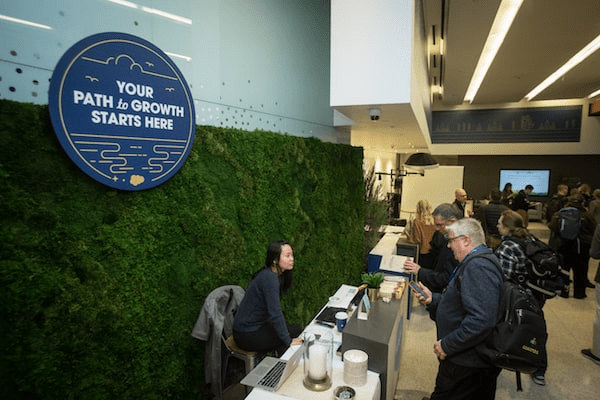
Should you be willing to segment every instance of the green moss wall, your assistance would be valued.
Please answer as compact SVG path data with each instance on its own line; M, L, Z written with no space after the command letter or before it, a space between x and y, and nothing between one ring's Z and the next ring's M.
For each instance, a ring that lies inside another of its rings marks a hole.
M225 284L247 286L253 273L262 265L268 242L284 238L292 242L295 252L294 288L283 297L282 304L289 323L306 324L342 283L359 284L363 266L364 238L364 189L362 169L362 149L273 133L198 127L194 145L186 164L169 182L145 192L120 192L101 185L80 171L63 152L55 138L46 107L1 100L0 105L0 390L1 398L38 399L196 399L207 395L203 379L203 343L189 336L205 297L212 289Z

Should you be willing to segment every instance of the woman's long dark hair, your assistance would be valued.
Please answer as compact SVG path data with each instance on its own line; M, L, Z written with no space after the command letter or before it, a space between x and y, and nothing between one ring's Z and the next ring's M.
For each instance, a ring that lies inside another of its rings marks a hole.
M283 245L289 245L289 242L283 240L279 240L281 241L271 242L268 247L264 267L261 269L276 267L280 283L280 296L292 287L292 271L288 270L282 271L279 265L279 261ZM258 274L259 270L255 275Z
M528 239L532 236L531 235L524 226L524 220L520 214L512 210L505 210L502 214L502 225L508 228L510 236L513 236L517 238Z

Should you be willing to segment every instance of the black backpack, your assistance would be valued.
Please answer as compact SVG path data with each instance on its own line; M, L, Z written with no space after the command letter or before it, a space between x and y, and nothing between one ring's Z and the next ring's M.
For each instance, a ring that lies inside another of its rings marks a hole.
M530 374L542 368L546 360L546 347L547 335L546 324L543 312L532 293L513 280L505 279L502 287L497 316L497 323L493 330L484 342L477 346L477 350L482 359L499 368L515 371L518 391L522 391L521 378L520 373L526 373ZM502 272L500 265L493 258L482 254L480 257L485 257L494 262L498 268Z
M536 292L542 295L547 299L552 298L564 291L568 289L570 282L569 272L563 269L561 265L560 259L556 253L550 246L533 236L528 240L520 239L512 237L509 240L513 241L519 245L528 259L527 266L527 274L517 276L516 281Z

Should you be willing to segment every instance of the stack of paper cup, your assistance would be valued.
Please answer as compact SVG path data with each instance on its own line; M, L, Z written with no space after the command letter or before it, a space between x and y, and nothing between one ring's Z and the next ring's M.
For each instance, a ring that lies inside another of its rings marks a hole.
M365 385L367 381L368 355L364 351L353 349L354 350L349 350L344 353L344 379L345 383L351 386L357 387Z

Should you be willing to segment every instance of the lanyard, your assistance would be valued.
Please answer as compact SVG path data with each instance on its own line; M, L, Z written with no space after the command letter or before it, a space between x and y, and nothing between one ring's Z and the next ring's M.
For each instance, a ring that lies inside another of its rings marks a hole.
M486 249L487 249L487 247L482 245L474 248L465 258L461 263L454 268L448 279L448 284L451 282L455 275L458 270L469 257L473 254L475 254Z

